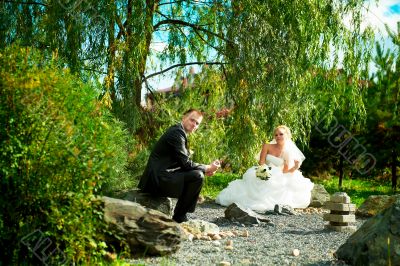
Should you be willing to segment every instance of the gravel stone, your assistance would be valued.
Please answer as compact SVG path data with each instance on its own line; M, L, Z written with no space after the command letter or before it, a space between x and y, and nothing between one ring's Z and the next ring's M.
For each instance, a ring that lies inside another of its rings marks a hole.
M214 223L219 226L220 231L248 231L248 237L238 236L225 238L224 240L233 240L233 250L216 247L215 242L203 240L183 241L180 248L176 253L162 257L144 257L126 260L131 264L158 265L218 265L222 262L228 262L232 265L305 265L311 266L324 265L347 265L342 261L338 261L334 256L334 252L347 240L351 233L333 231L325 228L327 222L323 220L323 213L327 213L327 210L314 208L301 210L296 209L297 215L287 215L265 214L272 221L268 223L262 223L257 226L248 226L227 220L224 216L225 207L218 205L210 200L197 205L196 211L188 215L189 219L199 219ZM366 220L356 218L355 226L359 228ZM295 249L299 250L299 256L292 255Z

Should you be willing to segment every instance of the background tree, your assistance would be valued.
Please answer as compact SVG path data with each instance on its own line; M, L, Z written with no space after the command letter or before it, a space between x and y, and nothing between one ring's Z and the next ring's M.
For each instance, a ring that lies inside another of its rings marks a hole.
M398 23L398 34L386 28L395 46L394 50L384 50L380 44L376 42L376 55L374 59L377 68L376 72L372 78L372 82L373 86L366 92L365 96L368 109L368 124L366 138L376 152L377 162L377 174L381 175L387 167L391 173L392 189L396 191L397 185L397 173L400 142L399 96L400 92L400 58L399 54L400 42L400 23Z
M325 87L320 91L336 91L334 95L325 94L318 108L324 110L329 109L324 106L334 105L338 107L332 109L332 114L328 113L317 118L313 126L309 144L305 149L306 158L311 159L306 161L301 167L307 174L316 178L325 178L330 175L335 175L339 176L339 181L338 188L342 188L343 181L345 174L351 177L357 169L361 172L360 166L356 162L364 156L364 149L365 141L362 143L358 140L361 129L360 125L364 123L363 119L357 124L351 118L355 118L354 114L349 114L353 110L352 105L354 100L346 96L352 89L353 83L357 83L357 88L360 93L368 90L368 80L354 80L351 76L349 77L343 69L327 71L320 70L315 77L316 83L321 82ZM361 119L365 116L366 111L363 107L363 101L359 104L359 112L358 117ZM357 101L363 100L362 98Z

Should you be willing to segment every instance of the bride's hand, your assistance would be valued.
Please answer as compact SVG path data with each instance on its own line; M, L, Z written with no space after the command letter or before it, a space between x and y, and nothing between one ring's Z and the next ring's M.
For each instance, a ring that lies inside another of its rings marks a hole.
M289 169L284 169L288 167L286 167L283 169L283 173L294 173L298 168L299 170L300 165L299 161L294 161L294 165L293 167Z

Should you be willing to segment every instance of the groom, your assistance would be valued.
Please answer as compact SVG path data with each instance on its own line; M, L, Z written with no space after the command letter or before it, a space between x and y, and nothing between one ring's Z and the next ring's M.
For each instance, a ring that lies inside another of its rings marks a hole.
M187 135L196 131L203 119L203 114L198 109L190 109L183 114L181 122L171 127L163 134L155 145L148 160L147 165L138 186L143 192L149 193L155 196L161 196L179 198L175 207L173 218L176 222L180 223L188 220L187 215L188 212L194 212L196 205L203 183L204 175L212 176L220 166L218 159L208 165L199 164L192 161L189 157L189 152L187 146Z

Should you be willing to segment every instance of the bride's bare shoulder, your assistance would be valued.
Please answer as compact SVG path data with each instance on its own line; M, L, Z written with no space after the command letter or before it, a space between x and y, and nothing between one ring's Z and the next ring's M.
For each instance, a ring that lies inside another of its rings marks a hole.
M269 143L266 144L268 148L275 149L277 146L277 144Z

